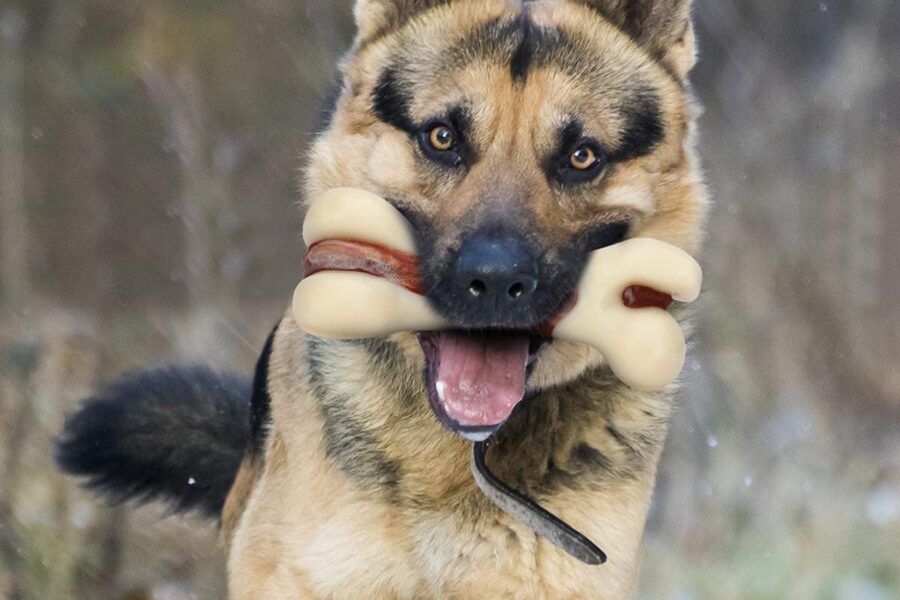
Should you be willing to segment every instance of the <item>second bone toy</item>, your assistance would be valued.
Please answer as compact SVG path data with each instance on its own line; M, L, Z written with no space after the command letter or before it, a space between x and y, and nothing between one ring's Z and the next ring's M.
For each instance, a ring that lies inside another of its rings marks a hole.
M362 189L336 188L325 193L310 208L303 226L303 238L309 250L304 265L305 277L295 291L292 308L295 320L305 332L324 338L353 339L380 337L403 331L440 331L454 326L435 312L420 289L414 232L408 221L387 201ZM685 339L677 322L666 310L670 301L692 302L699 294L703 272L695 260L681 249L655 239L635 238L592 252L577 288L575 306L546 325L543 332L556 339L578 341L599 350L619 380L638 390L659 390L675 380L685 360Z

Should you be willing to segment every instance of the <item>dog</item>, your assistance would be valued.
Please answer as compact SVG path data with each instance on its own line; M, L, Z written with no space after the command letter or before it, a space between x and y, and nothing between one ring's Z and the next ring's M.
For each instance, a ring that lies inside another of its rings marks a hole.
M636 236L657 238L696 254L701 246L708 202L695 151L696 105L687 76L696 59L690 0L356 0L357 36L341 65L342 87L327 124L314 143L305 173L305 197L311 199L334 187L360 187L388 199L415 227L423 288L432 306L457 329L441 334L402 333L375 340L333 341L305 335L287 312L266 341L252 380L199 368L170 368L131 374L105 388L68 419L55 451L60 467L113 499L162 500L219 520L228 558L229 595L236 600L322 598L631 598L637 591L641 542L674 391L639 393L618 382L595 349L525 333L555 314L573 291L589 252ZM604 547L610 558L602 567L581 564L499 509L477 488L470 471L471 437L493 433L486 461L501 480L538 501ZM471 398L457 390L457 414L436 401L435 373L466 371L484 390L520 395L502 427L460 418ZM507 357L527 353L526 368L509 371Z

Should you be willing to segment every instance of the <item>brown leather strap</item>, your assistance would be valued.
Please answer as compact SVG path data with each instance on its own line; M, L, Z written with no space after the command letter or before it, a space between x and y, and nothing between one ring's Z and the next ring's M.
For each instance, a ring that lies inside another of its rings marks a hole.
M655 307L667 310L673 302L672 296L648 287L639 285L634 285L626 288L623 292L622 297L623 303L626 307L636 309L650 307Z
M348 240L325 240L313 244L308 250L303 262L304 276L307 277L321 271L349 271L362 272L380 277L420 295L424 295L421 286L417 256L367 242Z

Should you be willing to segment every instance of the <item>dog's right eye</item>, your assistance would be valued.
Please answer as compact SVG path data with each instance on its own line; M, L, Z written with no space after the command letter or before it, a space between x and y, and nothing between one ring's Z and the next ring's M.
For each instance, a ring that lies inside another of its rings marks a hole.
M442 152L451 150L455 144L455 136L452 130L448 127L444 125L440 125L433 128L429 134L429 142L434 149Z
M427 158L448 167L459 167L462 163L462 158L459 148L458 136L454 128L447 124L438 122L428 125L421 131L418 137L420 147Z

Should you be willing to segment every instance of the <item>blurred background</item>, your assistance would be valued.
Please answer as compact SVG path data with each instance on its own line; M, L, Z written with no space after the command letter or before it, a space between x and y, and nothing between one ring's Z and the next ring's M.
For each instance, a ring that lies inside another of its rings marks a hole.
M130 369L182 360L249 372L266 335L286 306L300 270L299 167L335 78L335 61L351 41L350 0L0 0L0 599L223 599L225 569L214 529L153 507L137 510L105 507L53 471L49 444L62 419L98 382ZM900 5L896 0L699 0L696 15L702 57L692 79L706 112L701 120L701 150L715 202L704 259L707 278L701 329L664 457L645 547L642 598L649 600L754 599L892 600L900 597L900 197Z

